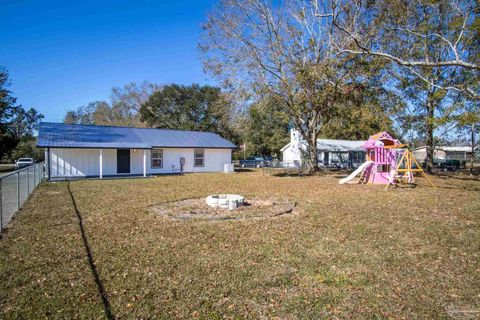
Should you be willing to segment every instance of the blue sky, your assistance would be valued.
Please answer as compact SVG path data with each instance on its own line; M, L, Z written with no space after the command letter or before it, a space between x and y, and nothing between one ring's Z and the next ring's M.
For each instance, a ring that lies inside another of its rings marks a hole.
M5 1L1 2L0 19L0 64L9 70L12 84L11 89L21 105L36 108L45 115L45 121L62 121L65 111L96 100L109 100L110 88L134 81L139 82L146 80L158 83L213 83L202 71L202 67L196 47L201 33L201 24L205 21L207 12L214 6L214 1L199 0L115 1Z

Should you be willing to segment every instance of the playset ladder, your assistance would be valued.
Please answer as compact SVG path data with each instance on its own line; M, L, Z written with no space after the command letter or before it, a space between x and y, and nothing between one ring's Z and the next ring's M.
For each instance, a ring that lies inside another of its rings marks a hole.
M361 184L366 183L366 173L369 167L367 167L363 170L362 170L358 183Z

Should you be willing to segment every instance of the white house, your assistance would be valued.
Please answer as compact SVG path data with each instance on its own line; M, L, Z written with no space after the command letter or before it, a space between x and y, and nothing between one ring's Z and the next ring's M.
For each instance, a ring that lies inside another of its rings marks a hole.
M434 149L434 158L441 160L453 160L453 159L457 160L466 161L470 160L471 155L472 151L471 147L467 146L436 146ZM422 146L414 149L413 152L414 157L419 161L425 161L426 157L426 146Z
M223 172L225 164L231 164L231 152L237 147L229 141L212 132L205 132L161 129L69 124L44 122L40 124L37 147L45 148L46 169L48 178L71 177L98 177L124 175L148 175L187 172Z
M327 167L332 166L353 168L357 167L365 161L365 150L361 147L365 141L347 140L323 139L318 139L317 144L318 158L319 164ZM302 139L299 131L291 128L290 135L290 142L285 146L281 150L283 156L282 161L287 164L302 163L302 153L305 152L307 146L306 142Z

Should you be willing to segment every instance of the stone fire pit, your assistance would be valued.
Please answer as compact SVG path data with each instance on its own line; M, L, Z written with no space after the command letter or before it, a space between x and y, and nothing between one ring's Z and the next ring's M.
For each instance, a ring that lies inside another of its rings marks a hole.
M220 194L216 195L211 195L206 198L206 204L214 208L223 208L232 210L235 209L244 204L244 197L239 195L233 194Z
M286 216L299 212L296 207L296 203L283 199L264 199L253 197L245 201L244 197L237 195L225 195L214 195L207 198L211 204L207 203L206 198L195 198L163 203L153 206L151 209L155 214L175 220L217 221L254 219L256 220L260 219L273 218L281 216ZM226 210L228 204L232 210ZM239 207L233 208L234 204Z

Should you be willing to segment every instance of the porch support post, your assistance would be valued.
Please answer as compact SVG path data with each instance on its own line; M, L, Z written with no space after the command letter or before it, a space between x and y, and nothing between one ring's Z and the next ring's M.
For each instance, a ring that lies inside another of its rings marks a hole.
M51 155L50 148L47 148L47 168L46 172L47 176L47 179L50 180L51 176Z
M146 161L147 155L146 156L146 151L144 148L143 153L143 177L146 177Z
M99 178L102 179L103 177L103 154L102 149L99 149Z

